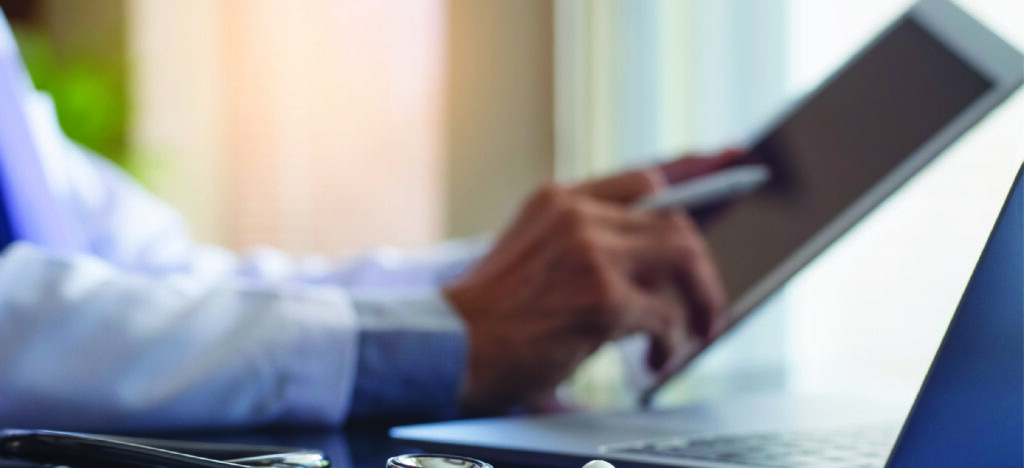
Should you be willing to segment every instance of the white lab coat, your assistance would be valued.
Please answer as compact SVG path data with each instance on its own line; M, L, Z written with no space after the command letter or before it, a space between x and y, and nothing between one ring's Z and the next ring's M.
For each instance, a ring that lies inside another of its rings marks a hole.
M375 310L372 327L461 332L461 323L438 292L440 286L476 259L484 245L451 243L415 255L384 248L361 257L342 259L323 257L294 258L267 248L242 257L221 248L193 243L180 216L114 166L70 142L60 130L49 97L29 89L20 89L21 102L48 185L58 206L46 216L62 216L80 237L84 247L71 252L17 241L0 254L0 427L99 429L153 429L243 427L272 424L337 425L346 420L356 376L361 306ZM13 50L7 25L0 25L0 54Z

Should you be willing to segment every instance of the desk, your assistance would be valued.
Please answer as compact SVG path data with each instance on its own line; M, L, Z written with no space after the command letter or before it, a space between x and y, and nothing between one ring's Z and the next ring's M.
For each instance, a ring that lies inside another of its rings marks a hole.
M161 435L140 435L144 437L190 440L195 441L287 446L301 447L321 450L329 455L333 467L342 468L384 468L388 457L405 453L416 453L421 451L391 440L387 434L387 429L381 426L373 428L350 428L342 430L317 432L305 430L281 430L229 433L212 433ZM0 468L35 468L37 465L0 460Z
M334 468L384 468L389 457L405 453L415 453L423 451L412 447L405 446L389 438L385 426L371 428L348 428L336 431L276 430L261 432L230 433L189 436L180 437L198 441L289 446L317 449L327 453L331 460Z

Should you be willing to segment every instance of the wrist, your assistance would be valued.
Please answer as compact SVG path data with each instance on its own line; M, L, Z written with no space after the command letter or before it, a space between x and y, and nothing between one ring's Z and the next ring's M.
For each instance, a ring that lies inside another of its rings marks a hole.
M480 297L471 284L456 283L446 287L441 291L452 307L461 317L466 326L465 340L466 352L466 365L459 392L459 406L466 415L483 415L501 412L505 407L492 400L496 392L488 382L494 381L493 370L487 363L499 362L488 358L492 353L493 340L485 339L478 318L484 315L482 308L487 306L476 298Z

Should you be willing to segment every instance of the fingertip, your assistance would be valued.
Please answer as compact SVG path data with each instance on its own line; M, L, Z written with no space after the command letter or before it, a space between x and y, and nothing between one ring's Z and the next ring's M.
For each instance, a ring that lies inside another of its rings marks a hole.
M702 156L687 156L660 164L658 168L668 184L674 184L714 172L739 160L744 156L745 152L738 150L734 151L730 150L716 155Z
M691 314L691 331L701 339L710 339L715 336L718 326L719 319L725 309L725 300L724 296L717 293L712 293L705 299L705 303L702 307L702 313Z
M727 161L731 161L745 157L749 153L741 148L728 148L717 155L717 158L726 160Z
M668 185L670 181L668 179L665 172L656 167L652 168L649 168L642 171L648 179L650 183L651 191L652 193L663 188Z
M709 340L713 340L718 338L725 334L725 333L729 328L729 321L724 319L721 317L716 317L716 320L714 320L712 325L710 334L708 338Z

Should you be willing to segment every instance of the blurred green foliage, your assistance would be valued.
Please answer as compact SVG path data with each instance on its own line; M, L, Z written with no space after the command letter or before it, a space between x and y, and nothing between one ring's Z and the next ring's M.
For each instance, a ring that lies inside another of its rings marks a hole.
M24 26L13 28L23 58L36 87L50 94L54 99L60 124L67 136L124 167L130 164L127 146L127 136L130 108L127 90L127 73L125 64L114 60L105 60L91 55L59 56L51 37L42 30Z

